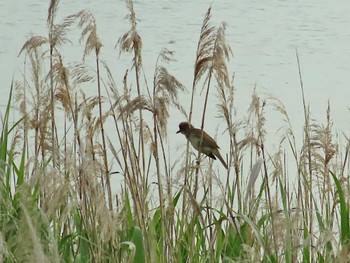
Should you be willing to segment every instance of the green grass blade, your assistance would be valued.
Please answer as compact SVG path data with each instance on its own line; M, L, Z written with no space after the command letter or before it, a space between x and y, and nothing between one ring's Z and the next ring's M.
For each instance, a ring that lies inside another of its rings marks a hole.
M331 172L330 172L332 176L336 186L338 192L340 207L340 217L341 223L340 230L341 242L344 244L349 242L350 238L349 219L349 213L348 211L346 202L342 187L340 182L335 175Z
M303 247L303 251L302 255L303 257L303 261L301 262L306 263L307 263L311 262L310 257L310 250L308 245L304 245ZM308 228L306 223L304 219L303 226L303 236L304 240L307 240L309 237Z

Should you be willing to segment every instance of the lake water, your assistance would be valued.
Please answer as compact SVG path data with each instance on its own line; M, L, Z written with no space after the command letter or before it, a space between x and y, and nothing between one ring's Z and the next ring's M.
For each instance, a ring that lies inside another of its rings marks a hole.
M349 81L350 59L350 17L348 13L349 1L341 0L335 2L322 0L297 0L233 1L229 0L215 1L170 1L148 0L134 2L134 7L139 20L138 30L143 40L143 59L145 72L150 86L156 58L159 52L171 39L176 41L172 48L176 51L176 62L169 66L169 70L190 90L192 82L196 47L204 15L212 2L212 23L217 26L222 21L226 21L228 25L226 37L234 52L234 57L230 64L230 71L235 72L236 100L237 117L243 118L248 108L254 85L259 95L270 94L280 99L286 107L297 135L302 135L303 109L295 51L298 49L301 64L306 100L311 107L312 117L324 122L326 112L327 102L330 101L335 128L345 132L349 132L349 100L350 92ZM0 4L0 71L1 94L0 99L1 111L3 111L12 77L20 79L24 56L17 58L18 53L24 43L31 35L47 35L46 21L48 4L47 0L26 1L14 0L3 0ZM63 17L85 9L91 10L97 21L99 35L103 44L102 56L113 70L116 79L121 83L124 71L131 66L130 57L124 55L118 60L118 52L114 47L119 37L130 28L128 21L124 19L127 13L125 1L61 1L56 22L61 21ZM175 135L178 123L185 118L178 112L173 110L169 122L169 133L174 139L169 144L170 148L183 144L185 138ZM82 56L82 47L78 45L78 34L72 47L68 47L64 57L65 61L71 62L80 60ZM208 109L207 132L213 135L219 122L215 117L216 113L215 102ZM281 120L272 115L267 115L267 124L273 131L282 125ZM200 125L202 103L195 105L194 125ZM217 141L224 153L228 151L225 147L225 136L220 136ZM183 96L183 107L189 108L189 96Z

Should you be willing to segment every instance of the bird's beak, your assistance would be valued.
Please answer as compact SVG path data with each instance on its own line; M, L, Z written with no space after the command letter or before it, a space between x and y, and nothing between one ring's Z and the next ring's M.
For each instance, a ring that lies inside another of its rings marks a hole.
M175 133L177 134L181 132L181 131L180 130Z

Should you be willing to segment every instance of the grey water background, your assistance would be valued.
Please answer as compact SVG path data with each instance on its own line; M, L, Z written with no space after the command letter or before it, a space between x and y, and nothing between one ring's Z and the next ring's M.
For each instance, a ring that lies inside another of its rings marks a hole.
M158 53L172 40L176 41L171 47L175 52L176 61L168 67L169 71L181 81L188 89L189 93L181 98L184 107L188 110L190 103L190 91L192 83L196 48L203 19L208 7L212 5L212 24L218 26L223 20L228 24L226 38L234 53L234 57L229 64L230 71L235 74L235 104L238 120L246 116L254 86L259 95L271 94L282 101L286 108L298 140L302 140L303 109L296 56L296 48L299 53L306 100L311 110L311 117L321 122L325 122L328 100L331 105L331 112L335 130L349 134L349 103L350 91L349 87L350 65L350 17L348 13L349 2L345 0L334 1L314 0L305 1L299 0L231 1L227 0L217 1L178 1L140 0L133 3L139 22L137 26L143 42L142 54L144 70L150 87ZM0 106L2 117L7 100L12 78L22 80L24 55L17 57L22 46L31 35L47 35L46 19L49 1L1 0L0 5L0 83L1 87ZM125 70L131 68L131 57L127 55L119 55L115 45L120 36L130 29L130 24L125 18L127 11L125 1L91 1L67 1L61 0L56 19L57 24L65 17L84 9L90 10L95 17L98 27L98 34L103 44L101 58L105 60L114 73L114 77L120 87ZM207 113L206 130L210 135L218 134L218 143L225 155L229 150L223 131L224 125L216 118L217 114L215 97L211 97ZM183 136L175 135L178 125L185 118L176 110L172 110L169 120L169 135L168 146L170 153L176 151L176 158L180 157L185 140ZM79 44L79 29L69 34L74 38L64 49L64 60L67 64L81 61L83 54L83 44ZM278 138L274 136L276 130L284 124L281 118L273 112L269 111L266 116L268 129L272 131L268 139L272 145L278 145ZM203 97L195 105L193 125L200 127ZM95 87L85 92L97 94ZM111 128L109 136L115 131Z

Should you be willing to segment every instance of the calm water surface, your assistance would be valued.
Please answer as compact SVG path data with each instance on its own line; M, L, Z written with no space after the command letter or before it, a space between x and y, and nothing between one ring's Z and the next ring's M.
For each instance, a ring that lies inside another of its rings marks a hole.
M280 99L286 107L293 124L296 134L301 136L301 125L303 121L303 112L295 50L299 52L306 98L311 107L312 117L324 122L328 100L330 101L335 128L345 132L349 132L349 101L350 91L349 82L350 60L350 17L348 13L349 4L347 0L340 0L335 2L322 0L252 1L163 1L134 1L135 12L139 20L138 29L143 41L143 59L145 71L150 85L156 59L159 52L171 39L176 41L172 48L176 51L176 62L169 66L169 70L187 87L191 87L195 54L199 34L205 12L212 2L213 25L218 25L222 20L228 23L227 39L236 55L230 64L230 68L235 74L237 118L243 118L248 108L254 85L259 95L270 94ZM0 2L0 71L1 95L0 99L1 109L3 111L12 77L20 79L24 57L17 58L18 53L25 41L32 35L47 35L46 21L48 1L39 0L35 1L5 0ZM125 70L131 66L130 57L124 56L118 59L118 53L114 47L119 37L129 29L129 24L124 18L127 13L124 1L67 1L61 0L57 20L58 23L64 17L84 9L90 9L97 21L99 34L103 44L102 56L115 73L115 77L120 84ZM72 33L74 45L67 47L64 59L68 64L82 59L82 47L78 45L79 33ZM219 123L216 117L215 98L213 97L208 113L208 122L215 124L207 126L208 132L214 134ZM179 112L173 111L170 121L169 134L173 135L177 129L178 122L184 119ZM282 120L272 114L267 116L267 124L273 131L282 125ZM184 143L184 137L174 135L168 147L172 148ZM193 124L200 125L202 103L197 103L195 113L197 120ZM225 136L220 136L218 142L224 152L228 151L225 147ZM185 108L189 108L188 96L184 96L183 101Z

